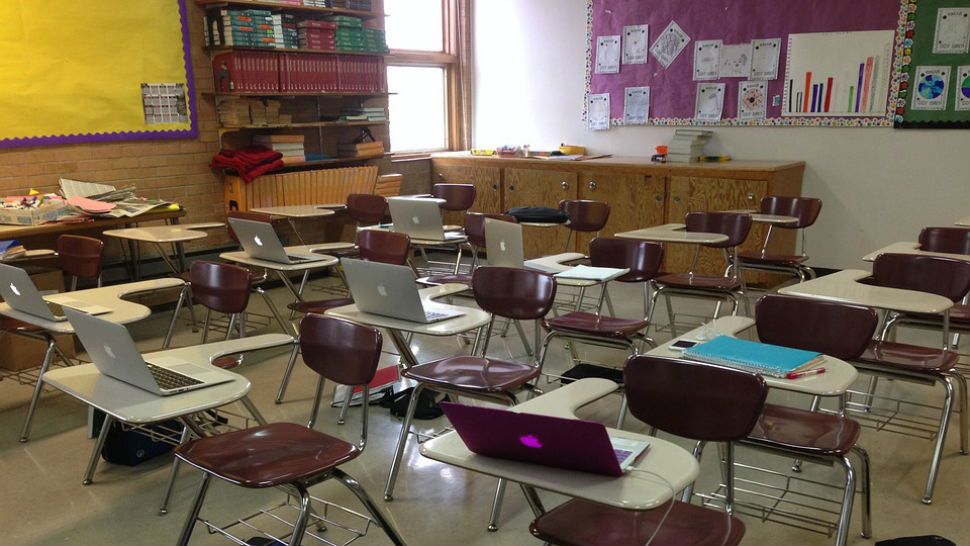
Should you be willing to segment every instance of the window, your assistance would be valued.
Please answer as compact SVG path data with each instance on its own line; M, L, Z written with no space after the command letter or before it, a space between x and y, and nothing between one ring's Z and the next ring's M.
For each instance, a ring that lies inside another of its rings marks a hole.
M385 27L390 54L387 58L391 149L392 153L406 153L461 149L468 146L467 129L470 116L467 111L470 106L466 90L468 62L467 0L385 0L384 4L386 16Z

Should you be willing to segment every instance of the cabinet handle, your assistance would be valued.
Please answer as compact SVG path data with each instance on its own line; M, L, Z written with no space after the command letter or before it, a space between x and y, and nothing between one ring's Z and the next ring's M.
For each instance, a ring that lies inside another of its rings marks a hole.
M514 185L510 185L509 188L509 192L513 192L515 191L515 187Z
M562 181L561 184L561 188L564 190L568 190L569 188L569 183L566 181Z
M498 185L493 183L491 187L493 191L498 191Z
M438 176L440 180L444 181L445 179L445 177L443 173L438 173Z
M664 195L662 194L657 194L655 197L655 201L659 203L660 203L663 201L664 197Z
M672 199L673 203L678 204L681 202L681 198L678 196L674 196Z
M596 189L597 185L595 181L596 180L590 180L588 184L588 188L590 191L594 191Z
M754 201L755 197L755 193L753 192L748 192L746 197L748 201Z

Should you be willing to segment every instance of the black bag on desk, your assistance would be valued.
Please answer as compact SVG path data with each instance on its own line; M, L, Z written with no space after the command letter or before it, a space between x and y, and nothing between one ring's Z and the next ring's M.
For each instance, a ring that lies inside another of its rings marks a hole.
M131 466L137 465L145 461L172 451L175 447L171 443L154 440L144 433L134 430L124 430L121 423L116 421L112 424L105 441L101 454L104 459L110 463ZM144 428L156 431L160 435L168 436L180 433L184 426L181 422L174 420L148 426Z
M546 207L516 207L508 210L507 214L514 217L520 223L524 222L545 223L566 223L569 217L563 212L557 209Z

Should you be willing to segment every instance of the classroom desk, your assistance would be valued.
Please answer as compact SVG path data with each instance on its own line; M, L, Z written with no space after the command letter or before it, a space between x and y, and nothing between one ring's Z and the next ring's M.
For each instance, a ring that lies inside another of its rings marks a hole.
M332 256L326 255L319 251L350 249L354 247L353 243L339 242L335 243L327 243L285 247L286 254L320 254L324 256L324 260L287 264L252 258L244 251L223 252L219 257L225 260L244 265L261 268L275 272L282 282L299 302L303 301L302 294L307 276L310 270L330 267L338 263L338 259ZM267 299L267 305L284 332L290 332L291 328L283 318L271 300ZM289 274L295 272L303 273L303 280L298 289L291 281Z
M129 228L109 230L104 231L103 235L136 243L143 242L153 245L162 259L176 276L185 271L186 262L183 242L205 238L209 234L204 230L215 229L226 225L221 222L183 224ZM140 279L139 263L140 259L140 253L137 252L132 256L135 280ZM172 244L175 248L175 254L178 264L176 264L162 246L166 244Z
M769 387L816 396L842 396L859 376L854 366L837 358L826 356L821 366L825 368L825 373L792 379L763 376ZM711 329L721 334L734 336L754 325L755 321L749 317L728 316L716 319L707 326L699 327L673 339L648 352L647 355L680 358L683 354L682 350L670 349L674 342L681 339L694 341Z
M57 235L82 231L101 229L112 227L134 225L144 222L163 220L177 224L180 218L187 214L186 209L172 210L151 211L135 217L125 218L94 218L86 217L79 221L57 222L31 226L0 225L0 239L18 239L22 241L27 238L48 235Z
M752 217L752 222L770 225L786 225L796 223L799 219L793 216L769 214L761 213L754 209L736 209L724 211L725 212L730 212L747 214Z
M121 325L144 319L151 315L151 309L141 304L123 300L125 296L137 293L180 287L186 284L180 278L164 278L49 295L43 298L56 304L65 300L79 300L85 303L111 308L111 312L99 316ZM7 303L0 303L0 314L42 328L39 338L47 342L47 350L40 366L39 374L21 433L20 442L28 441L32 418L39 401L44 382L43 375L48 371L53 359L54 352L58 350L53 334L71 334L75 331L68 321L50 321L12 309Z
M536 517L545 511L534 489L542 489L627 510L646 510L658 508L695 480L699 472L698 462L689 452L670 442L656 437L648 437L623 430L607 429L611 435L649 441L650 446L635 468L652 474L631 471L618 478L482 456L470 452L456 432L451 432L423 443L419 452L430 459L521 484ZM508 409L515 412L530 413L576 419L575 411L580 407L616 391L617 385L609 380L597 378L586 378L570 384Z
M954 225L961 226L970 226L970 216L963 218L956 221Z
M953 305L952 301L942 296L916 291L864 284L857 281L871 276L869 272L862 270L844 270L835 273L779 289L779 294L805 297L837 302L863 305L871 307L912 313L935 314L945 314Z
M325 204L323 205L298 205L282 206L262 207L250 209L250 212L262 213L285 218L288 222L302 245L306 244L297 226L297 220L301 219L329 217L335 214L335 209L345 206L341 204Z
M863 257L863 261L873 262L879 255L890 253L930 256L944 257L967 261L970 260L970 255L933 252L920 250L920 244L916 242L897 242L879 249Z
M194 414L240 401L259 424L267 424L262 415L247 397L251 384L245 377L231 372L233 381L170 396L160 396L100 373L92 363L48 371L42 376L45 383L106 414L105 420L90 457L82 482L86 486L92 482L108 432L114 420L136 426L178 419L198 437L207 436L205 430L189 417ZM174 357L199 365L208 365L221 356L277 347L294 343L294 338L283 334L266 334L240 339L147 353L145 358ZM164 514L175 475L174 467L161 509ZM184 433L182 442L188 438Z
M685 224L670 223L658 226L650 227L631 231L616 233L615 237L620 238L675 243L698 244L714 244L728 241L728 236L722 233L688 232Z

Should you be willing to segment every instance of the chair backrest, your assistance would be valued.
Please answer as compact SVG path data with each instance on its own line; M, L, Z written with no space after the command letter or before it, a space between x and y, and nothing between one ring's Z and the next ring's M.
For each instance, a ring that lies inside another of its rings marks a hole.
M799 219L796 223L784 225L780 224L774 226L778 228L793 229L805 228L814 224L822 208L822 201L816 198L769 195L762 198L760 206L761 213L774 215L791 216Z
M768 389L763 378L753 373L674 358L639 355L628 358L624 371L624 387L630 412L638 419L665 432L686 438L702 441L728 442L743 439L750 433L761 413Z
M372 194L351 194L347 196L346 205L346 213L360 226L367 226L381 223L389 214L386 198L380 195Z
M446 201L440 205L440 208L450 211L466 211L473 207L478 192L473 184L462 184L440 183L433 185L431 193L434 198L440 198Z
M765 343L817 352L844 360L854 360L863 353L873 338L878 322L878 314L872 309L866 306L779 295L766 295L757 300L755 317L759 340Z
M270 214L246 211L229 211L226 217L268 223L273 223L273 218ZM238 243L239 241L231 225L227 224L228 233L230 237L234 242Z
M482 213L470 212L465 215L464 228L466 237L471 245L477 248L486 248L485 231L485 220L488 218L515 223L518 221L512 215L497 213Z
M104 249L104 242L99 239L83 236L65 234L59 236L56 242L56 248L60 268L65 272L79 279L97 279L101 274Z
M309 313L300 322L300 345L303 360L310 369L327 379L340 384L353 386L366 385L372 380L377 369L380 358L382 345L382 335L378 329L344 320L315 313Z
M925 251L958 254L970 254L970 228L956 227L927 227L921 230L919 238L920 248Z
M190 278L192 294L195 301L210 309L218 312L230 314L243 312L248 304L250 292L251 273L248 269L235 265L224 263L205 261L196 261L191 264L190 271Z
M552 276L540 272L517 268L493 266L482 266L474 271L471 284L474 296L480 308L494 315L517 320L534 320L545 316L552 307L556 292L556 283Z
M643 282L653 279L659 272L664 253L661 245L653 242L603 237L599 237L589 242L589 255L592 267L629 268L630 271L614 280L622 282Z
M365 229L357 233L356 242L361 259L365 260L397 265L406 265L410 256L410 238L407 234L370 229Z
M731 248L742 244L748 236L752 223L751 215L744 213L722 212L690 212L685 217L686 231L692 232L723 233L729 237L726 242L703 245L712 248Z
M962 299L970 289L970 262L943 257L906 254L896 254L891 253L878 255L873 265L873 281L880 286L912 290L940 295L956 302Z
M609 218L611 209L609 204L601 201L585 200L563 200L559 202L559 210L565 213L569 219L566 225L572 230L582 232L598 232L605 226Z

